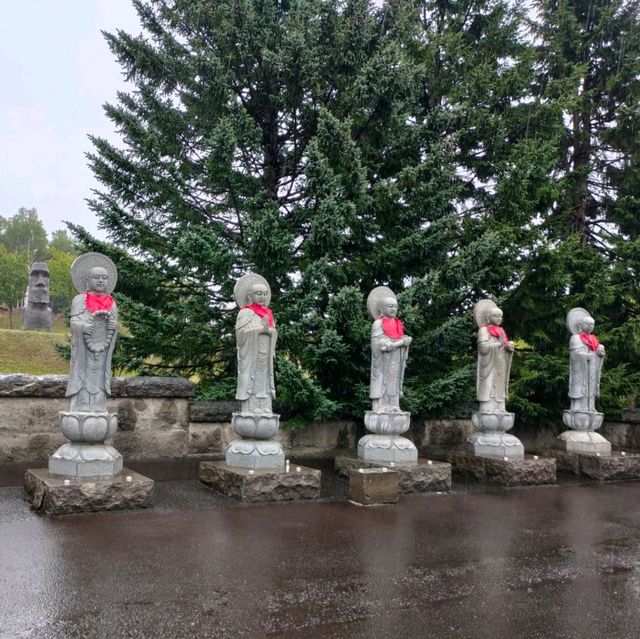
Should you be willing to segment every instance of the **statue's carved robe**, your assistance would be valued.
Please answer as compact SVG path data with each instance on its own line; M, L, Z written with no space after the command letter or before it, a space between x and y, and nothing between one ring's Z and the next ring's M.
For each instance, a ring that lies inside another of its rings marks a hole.
M506 411L505 404L508 397L509 376L513 354L505 349L505 341L499 337L493 337L486 326L479 327L477 339L478 349L477 382L477 400L481 403L480 411Z
M71 410L81 412L107 412L107 397L111 391L111 363L116 340L118 315L116 303L114 302L109 312L111 317L95 316L93 333L89 332L91 313L86 309L85 294L80 294L73 298L70 315L71 339L71 352L70 371L66 395L71 398ZM94 352L97 346L105 347L101 352Z
M373 322L371 332L371 348L372 358L371 362L370 395L373 411L379 411L388 408L399 410L399 402L402 392L408 350L408 346L403 346L396 348L390 348L404 338L392 339L384 333L382 319L378 319ZM389 348L386 352L382 350L383 345Z
M595 399L600 395L600 378L604 358L599 356L586 345L578 334L573 334L570 339L570 361L569 394L572 410L584 410L595 411Z
M238 371L236 399L241 400L243 412L259 412L270 413L272 409L272 399L275 395L274 368L274 359L277 334L275 328L268 331L264 326L262 318L249 308L241 308L238 314L236 322L236 331Z

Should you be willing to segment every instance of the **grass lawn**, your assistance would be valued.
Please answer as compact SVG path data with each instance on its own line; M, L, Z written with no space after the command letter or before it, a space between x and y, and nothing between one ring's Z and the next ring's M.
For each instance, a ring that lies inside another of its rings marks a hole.
M52 323L52 333L61 333L65 334L68 332L68 328L66 327L64 317L60 316L58 317L54 316ZM7 311L3 309L0 309L0 329L9 329L9 315ZM13 314L12 323L12 329L20 329L22 320L21 313L21 309L16 309Z
M46 374L68 374L68 362L59 356L55 348L55 344L65 344L67 340L65 333L0 329L0 374L7 373Z

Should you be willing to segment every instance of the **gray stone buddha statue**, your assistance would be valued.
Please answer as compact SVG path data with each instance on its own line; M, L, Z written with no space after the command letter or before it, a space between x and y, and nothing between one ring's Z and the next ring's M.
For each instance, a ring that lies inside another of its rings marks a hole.
M594 334L595 320L584 308L577 307L570 310L567 315L566 324L571 336L569 342L569 387L570 409L563 412L563 423L570 429L559 436L561 446L570 452L580 452L610 454L612 445L596 431L603 424L604 414L597 411L595 403L600 394L600 379L606 350Z
M478 353L476 388L480 413L501 412L506 412L505 404L508 398L509 378L514 349L514 343L509 340L502 326L503 316L502 310L488 300L484 300L477 305L478 319L477 349Z
M567 320L567 326L571 333L569 345L570 353L570 368L569 387L570 411L585 411L596 412L595 401L600 394L600 378L605 355L605 348L593 333L595 321L583 308L574 308L569 313Z
M73 298L70 314L70 323L72 338L71 348L72 352L70 372L66 396L71 398L71 410L83 412L105 412L107 408L107 397L110 393L111 375L111 361L115 346L118 322L117 305L108 292L113 290L114 280L117 276L105 266L96 265L89 268L80 276L76 273L76 279L84 278L82 283L78 282L78 288L87 288L84 292ZM97 264L103 261L93 255L91 261ZM84 265L76 266L76 270L85 269L87 260Z
M236 399L241 402L241 411L232 414L232 428L242 438L231 441L226 452L226 462L228 466L251 469L275 469L284 468L284 452L280 443L272 440L279 430L279 415L273 413L271 401L275 398L274 363L277 335L274 315L270 309L271 291L268 283L262 276L255 273L248 273L235 282L234 297L239 309L235 327L237 351L237 378Z
M241 304L236 321L236 334L238 365L238 373L236 399L242 401L242 413L272 413L272 399L275 398L274 362L277 333L274 317L269 307L271 294L268 284L259 276L250 273L251 283L243 293L246 304Z
M372 411L379 412L400 412L399 402L401 397L407 358L412 338L404 334L403 324L397 317L397 302L394 294L387 288L388 294L384 290L371 301L377 305L371 316L376 317L372 325L371 334L371 358L370 396L372 403Z
M475 455L498 457L524 458L524 447L517 437L506 433L514 426L515 415L505 410L509 391L509 378L514 349L514 344L508 338L502 324L504 312L491 300L485 299L477 302L474 308L474 319L478 328L477 341L477 356L476 397L478 401L478 410L471 415L474 431L467 443L467 449Z
M107 412L107 399L111 390L111 364L117 335L118 315L116 302L111 296L117 281L117 270L114 264L107 256L93 252L80 255L71 266L72 281L79 294L73 298L70 314L71 344L70 369L66 395L70 400L70 410L59 413L62 433L72 441L60 447L49 459L49 471L54 474L77 477L94 476L113 476L122 469L122 457L115 448L104 443L117 430L117 415Z
M397 300L392 290L384 286L373 288L367 299L367 308L373 321L371 329L371 363L370 386L371 410L365 412L364 421L370 433L361 438L358 444L358 456L367 461L394 462L417 462L417 450L412 441L400 435L410 428L410 414L400 409L400 399L403 394L404 373L412 338L405 335L402 321L397 316Z
M43 262L34 262L31 267L29 277L27 304L23 310L22 321L22 328L28 330L45 330L50 331L52 327L52 310L50 304L50 273L47 265Z

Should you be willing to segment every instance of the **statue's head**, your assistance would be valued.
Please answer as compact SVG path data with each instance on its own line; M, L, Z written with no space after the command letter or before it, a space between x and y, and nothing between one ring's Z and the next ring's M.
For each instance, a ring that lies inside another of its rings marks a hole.
M109 285L109 275L106 268L98 266L91 268L88 277L87 290L95 294L101 295L106 293Z
M503 313L496 303L489 299L484 299L477 301L474 307L474 320L477 327L489 325L501 326L503 319Z
M371 290L367 299L367 309L372 319L377 320L383 317L392 318L396 318L398 308L396 296L392 290L385 286L378 286Z
M271 295L271 290L269 285L265 278L257 273L249 272L238 279L234 287L234 298L239 308L243 307L247 305L255 304L266 307L270 307Z
M583 332L589 334L594 330L595 321L588 311L586 309L579 307L574 307L567 313L566 324L569 331L574 335Z
M579 322L579 326L582 332L589 334L593 332L595 325L595 321L592 316L587 315L587 316L581 318Z
M118 278L118 271L115 265L111 259L104 255L96 252L90 252L81 255L74 261L71 267L71 276L74 287L78 293L85 293L88 291L98 295L111 294L115 288Z
M248 304L257 304L261 306L268 306L270 297L268 288L264 283L257 282L251 286L248 292Z
M379 316L383 316L389 318L396 318L398 306L395 297L386 297L381 300L378 308L379 312Z
M503 319L503 312L499 307L495 306L489 310L488 317L488 323L497 326L501 326Z
M42 262L35 262L30 269L29 280L28 301L31 303L40 303L49 304L50 275L49 270L46 264Z

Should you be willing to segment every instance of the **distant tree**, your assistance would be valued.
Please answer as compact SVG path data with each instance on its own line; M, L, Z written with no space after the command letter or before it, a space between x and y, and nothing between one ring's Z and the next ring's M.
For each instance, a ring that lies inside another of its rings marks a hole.
M28 257L26 253L11 253L2 245L0 245L0 303L8 308L9 312L9 328L13 328L13 314L14 310L22 305L28 285Z
M76 292L71 280L70 268L76 256L49 245L49 258L47 262L50 274L50 284L51 304L52 308L55 313L61 313L67 311L70 307L72 299Z
M25 253L29 262L46 260L47 252L47 235L42 223L39 219L35 208L29 208L21 207L14 216L0 219L0 244L8 251L12 253Z
M48 243L49 252L51 255L51 249L55 249L71 255L78 255L80 252L76 243L72 239L66 229L60 229L53 232Z

